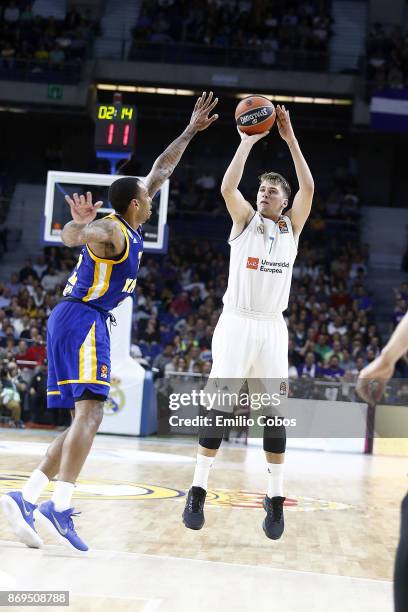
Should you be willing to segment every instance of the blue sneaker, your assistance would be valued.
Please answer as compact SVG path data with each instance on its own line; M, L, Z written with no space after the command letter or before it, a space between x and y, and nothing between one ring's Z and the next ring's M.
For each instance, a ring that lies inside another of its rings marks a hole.
M13 491L6 494L1 497L1 505L11 528L19 540L27 546L31 548L41 548L42 544L42 540L35 530L33 513L37 506L25 500L21 492L17 491Z
M81 513L75 513L73 507L61 512L56 511L53 501L48 501L41 504L34 512L34 516L40 526L43 526L55 538L61 543L70 548L81 551L87 551L88 547L80 538L76 532L73 523L72 516L77 516Z

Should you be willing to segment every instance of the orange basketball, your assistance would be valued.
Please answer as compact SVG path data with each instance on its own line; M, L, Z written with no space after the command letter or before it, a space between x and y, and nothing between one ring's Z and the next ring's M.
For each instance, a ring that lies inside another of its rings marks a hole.
M276 114L274 106L270 100L263 96L257 95L249 96L240 101L235 110L235 119L239 130L248 134L256 134L264 132L272 128L276 118Z

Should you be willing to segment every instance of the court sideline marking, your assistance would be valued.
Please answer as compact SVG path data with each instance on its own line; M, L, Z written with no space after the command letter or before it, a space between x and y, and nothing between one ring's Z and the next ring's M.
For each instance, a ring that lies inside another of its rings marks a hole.
M245 568L260 571L271 571L279 573L284 572L309 576L320 576L357 581L378 583L388 585L392 584L392 581L369 578L358 577L316 572L303 570L297 570L239 563L228 563L224 561L215 561L203 559L198 559L186 557L176 557L168 555L158 555L133 552L98 549L94 549L87 552L86 555L72 554L71 559L94 559L99 560L105 557L112 558L113 556L121 558L161 560L171 562L187 561L196 564L204 564L221 566L229 568ZM51 557L59 551L63 551L65 557L67 553L65 548L56 546L46 545L37 551L44 557ZM18 541L0 540L0 546L5 545L14 548L18 548L23 551L26 548L20 547Z

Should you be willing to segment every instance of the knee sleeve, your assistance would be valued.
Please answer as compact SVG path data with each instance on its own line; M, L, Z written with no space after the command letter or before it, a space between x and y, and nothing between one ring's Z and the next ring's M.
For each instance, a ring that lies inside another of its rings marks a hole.
M263 447L264 451L272 453L284 453L286 449L286 431L283 425L276 426L268 425L264 425L263 443Z
M408 493L402 501L401 512L401 523L400 538L397 550L394 574L394 592L395 612L406 612L408 609L408 584L407 580L408 570Z
M207 419L207 424L200 427L199 438L199 444L207 449L218 450L221 444L223 438L225 426L223 422L223 417L231 416L223 412L213 409L203 414Z

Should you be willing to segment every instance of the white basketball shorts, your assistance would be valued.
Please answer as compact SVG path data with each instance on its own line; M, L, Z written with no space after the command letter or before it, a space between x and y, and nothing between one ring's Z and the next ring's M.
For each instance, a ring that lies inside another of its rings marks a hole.
M237 378L241 379L258 378L288 378L288 330L282 314L277 314L273 320L262 320L249 318L244 315L224 311L221 315L214 331L212 342L212 353L213 365L209 378Z
M277 314L275 319L267 320L253 319L234 312L223 311L214 332L212 343L212 351L213 365L205 390L209 393L224 392L227 398L229 392L238 393L244 382L248 380L249 394L266 392L270 396L277 393L281 396L287 396L288 372L288 331L282 314ZM224 411L230 411L232 407L225 405L225 401L218 404L217 409Z

